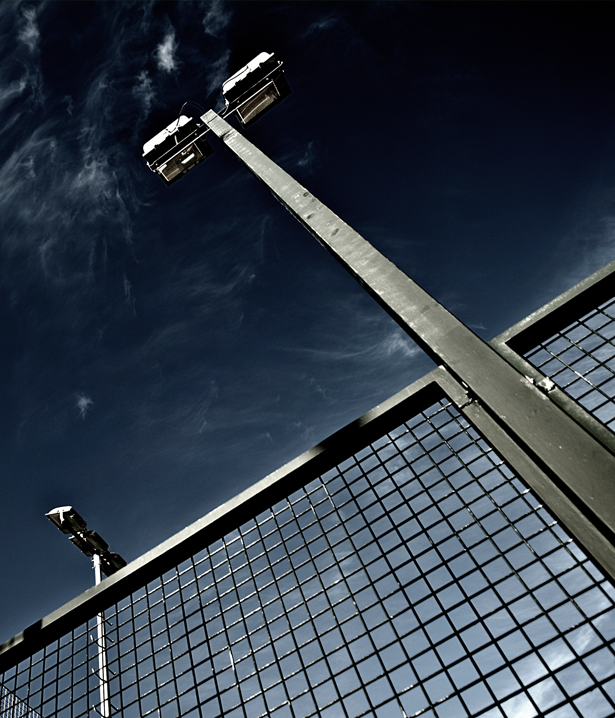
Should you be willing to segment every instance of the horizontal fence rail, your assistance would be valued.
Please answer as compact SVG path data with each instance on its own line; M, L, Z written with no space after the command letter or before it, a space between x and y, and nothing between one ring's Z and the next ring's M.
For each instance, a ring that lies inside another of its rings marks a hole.
M404 716L510 718L537 716L599 718L615 715L615 593L608 567L613 564L613 547L579 511L573 497L561 490L445 370L441 367L368 414L0 647L0 718L23 716L78 718L100 714L96 614L104 611L111 715L176 717L383 718ZM496 339L491 345L553 397L594 435L611 435L612 419L604 408L613 397L609 382L615 360L611 281L615 263ZM601 400L579 404L575 381Z

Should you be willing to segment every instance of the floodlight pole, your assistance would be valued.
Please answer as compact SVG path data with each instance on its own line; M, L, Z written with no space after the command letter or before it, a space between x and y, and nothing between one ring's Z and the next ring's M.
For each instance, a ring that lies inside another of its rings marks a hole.
M547 397L547 392L555 386L548 380L541 386L521 374L494 350L355 231L211 109L200 118L213 133L271 192L274 196L345 268L429 356L439 365L444 365L467 390L467 403L477 401L553 480L583 512L586 521L579 537L592 554L600 553L596 531L609 539L606 557L602 550L601 563L615 576L615 457ZM565 521L565 507L559 517ZM557 514L557 507L549 506Z
M110 705L108 675L105 630L105 621L103 613L97 613L97 638L96 640L98 652L98 670L100 701L100 713L103 718L107 718L111 715L110 710ZM102 580L101 561L99 554L94 554L92 557L95 575L95 585L100 584Z
M126 562L119 554L110 552L108 544L94 531L87 529L87 523L72 506L64 506L53 509L45 515L63 534L70 534L70 539L81 552L92 559L95 576L95 587L102 583L102 574L111 575L124 566ZM97 632L96 639L90 636L91 640L97 644L98 664L98 671L92 670L99 678L100 710L95 705L91 707L104 718L109 718L111 712L106 645L104 611L97 614Z

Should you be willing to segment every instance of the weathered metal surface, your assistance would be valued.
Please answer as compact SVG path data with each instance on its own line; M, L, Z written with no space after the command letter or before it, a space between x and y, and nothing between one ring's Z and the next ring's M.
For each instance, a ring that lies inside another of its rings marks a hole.
M580 508L593 524L613 542L615 538L615 456L554 403L531 381L515 369L502 357L334 213L212 110L201 118L224 144L272 193L305 228L344 266L390 315L437 363L446 366L455 378L469 387L470 391L503 428L532 458L541 468Z
M597 307L615 294L615 261L613 261L548 303L490 341L490 345L513 366L520 372L538 384L544 379L544 374L520 355ZM555 385L548 393L550 399L567 413L611 451L615 455L615 434L593 416L580 404Z
M549 399L562 409L606 447L615 455L615 435L606 427L591 415L587 410L558 387L556 386L548 391ZM499 336L489 343L493 348L521 373L531 379L537 385L544 380L543 374L512 349L505 343L500 343Z
M29 627L0 646L0 672L4 671L46 645L62 636L80 623L103 611L211 543L326 471L366 446L378 436L404 419L408 412L420 411L445 395L435 379L441 374L435 370L366 414L197 521L71 601Z

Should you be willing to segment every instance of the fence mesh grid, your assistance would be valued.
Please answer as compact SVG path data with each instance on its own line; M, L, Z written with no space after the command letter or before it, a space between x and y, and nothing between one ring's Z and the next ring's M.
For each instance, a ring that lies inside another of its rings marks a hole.
M316 715L331 718L426 716L433 718L528 718L532 716L602 718L615 715L614 589L529 490L448 401L441 400L325 474L106 611L111 713L130 718L151 717L306 718ZM36 715L75 718L100 711L95 618L4 674L2 695L27 705L31 713L13 714L10 707L0 710L1 716Z
M609 428L615 431L615 297L538 345L525 355L528 361L550 378L563 390Z
M20 700L12 693L4 688L4 686L0 685L0 715L3 718L38 718L38 714L33 711L29 708L28 704Z

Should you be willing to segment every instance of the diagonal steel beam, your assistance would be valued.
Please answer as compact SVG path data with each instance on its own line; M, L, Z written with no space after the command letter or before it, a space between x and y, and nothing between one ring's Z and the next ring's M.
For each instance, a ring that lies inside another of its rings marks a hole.
M430 357L447 368L455 378L467 386L471 395L527 453L611 543L615 541L615 456L549 399L548 395L509 363L299 183L213 111L208 111L201 119L226 147L271 191L274 196L344 267ZM612 576L615 565L607 567Z

